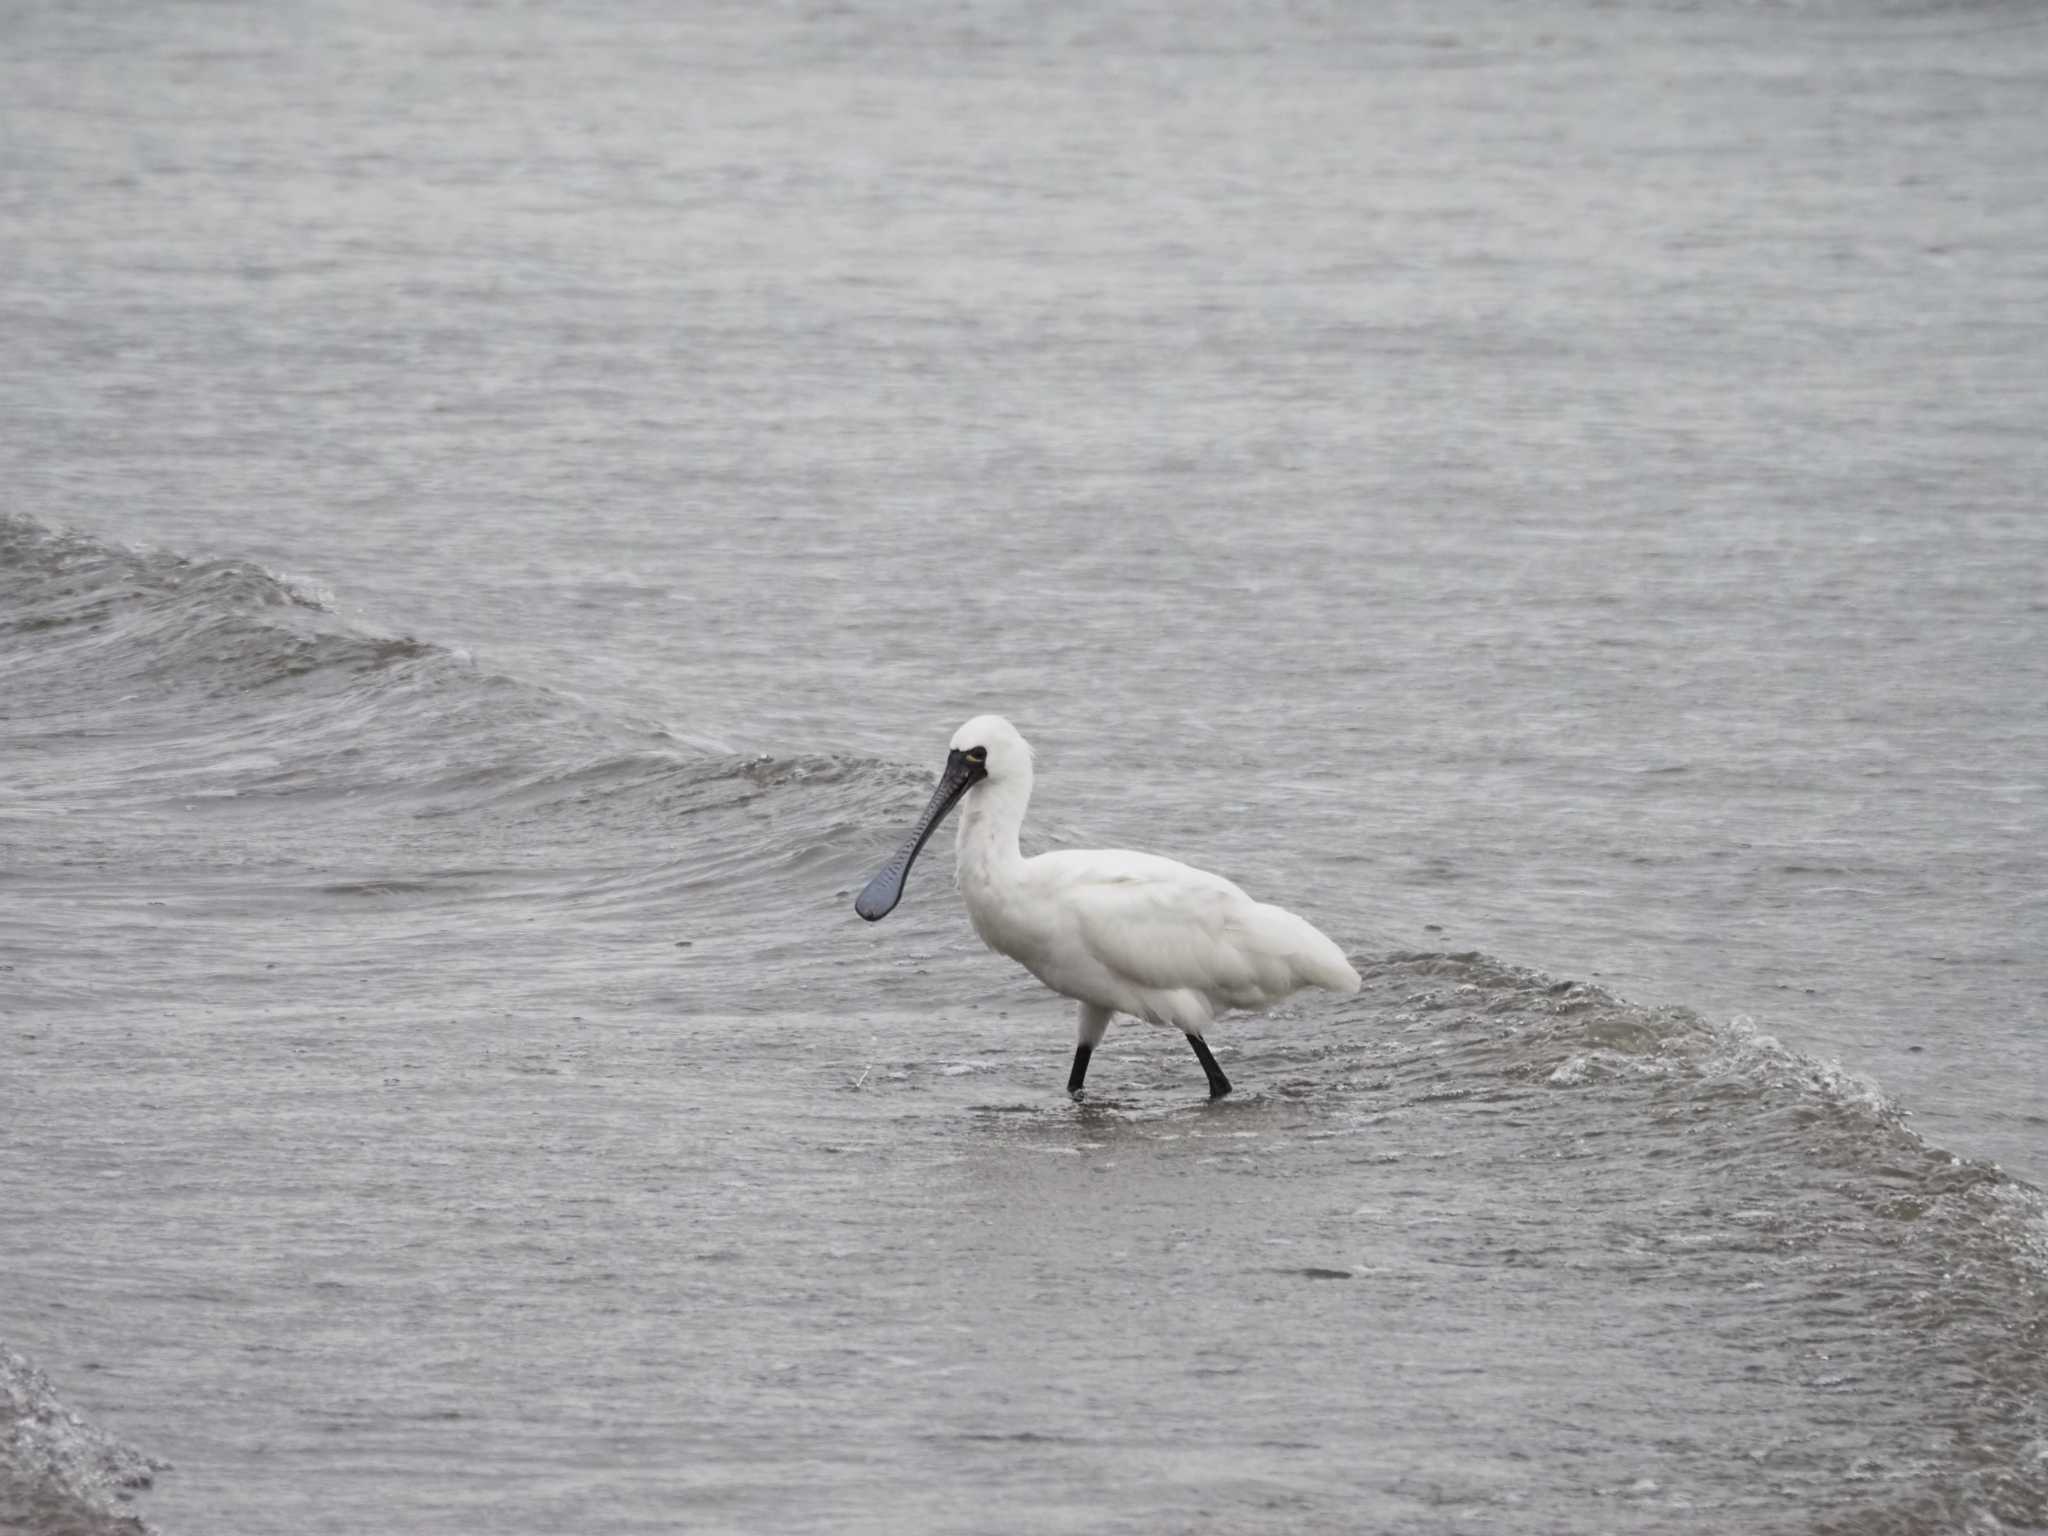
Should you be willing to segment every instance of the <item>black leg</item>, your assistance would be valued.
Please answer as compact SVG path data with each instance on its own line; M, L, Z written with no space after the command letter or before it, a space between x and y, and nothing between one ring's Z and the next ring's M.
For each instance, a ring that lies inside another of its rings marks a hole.
M1067 1089L1071 1097L1080 1097L1092 1053L1093 1045L1084 1041L1077 1045Z
M1205 1040L1199 1035L1190 1033L1187 1037L1208 1078L1212 1100L1228 1095L1232 1090L1232 1086L1220 1068Z

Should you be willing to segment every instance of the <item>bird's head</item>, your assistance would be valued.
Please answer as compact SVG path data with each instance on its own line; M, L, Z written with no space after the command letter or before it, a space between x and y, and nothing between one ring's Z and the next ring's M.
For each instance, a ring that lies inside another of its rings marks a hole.
M1033 754L1027 742L1006 719L998 715L986 714L971 719L956 731L950 743L949 772L956 757L974 774L968 787L986 777L992 784L1005 784L1030 775Z
M856 897L855 909L865 919L875 922L892 910L901 898L909 870L930 835L961 798L982 783L1029 793L1032 753L1026 741L1006 719L990 713L970 720L953 735L946 764L927 806L898 852Z

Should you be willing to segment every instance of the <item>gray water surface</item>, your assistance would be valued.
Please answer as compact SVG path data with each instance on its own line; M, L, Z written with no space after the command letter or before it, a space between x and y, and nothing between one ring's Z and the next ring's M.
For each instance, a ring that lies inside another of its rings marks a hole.
M146 1500L164 1530L1982 1530L2044 1521L2039 1178L2048 1171L2048 722L2048 26L2016 5L1338 8L321 6L15 6L0 26L0 804L0 1329L98 1423L175 1464ZM1240 1096L1212 1108L1179 1041L1120 1021L1078 1110L1061 1097L1072 1014L972 938L936 847L886 924L861 925L849 900L919 804L954 726L985 708L1011 716L1040 752L1028 846L1141 846L1216 869L1316 920L1369 974L1361 999L1308 998L1214 1037Z

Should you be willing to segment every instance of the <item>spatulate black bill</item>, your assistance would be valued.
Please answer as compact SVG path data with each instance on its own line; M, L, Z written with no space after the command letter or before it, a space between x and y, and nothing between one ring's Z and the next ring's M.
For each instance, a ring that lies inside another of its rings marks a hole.
M855 911L866 920L875 921L887 915L900 902L910 869L930 835L967 790L987 774L984 766L969 762L961 750L953 750L930 800L906 841L855 898Z

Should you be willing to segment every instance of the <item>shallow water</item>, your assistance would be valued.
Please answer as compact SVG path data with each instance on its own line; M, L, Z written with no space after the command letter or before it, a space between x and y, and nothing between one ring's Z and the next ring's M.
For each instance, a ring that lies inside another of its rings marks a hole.
M855 1529L1950 1530L2043 1522L2043 1017L2048 381L2047 29L2015 10L1460 8L1399 13L356 7L318 12L25 7L0 20L0 328L0 718L0 1331L100 1425L173 1463L144 1502L164 1531ZM954 724L984 707L1009 713L1040 750L1030 845L1140 845L1212 866L1312 916L1357 958L1369 986L1216 1031L1239 1095L1213 1107L1178 1040L1119 1022L1078 1109L1062 1098L1071 1014L970 934L935 848L887 923L860 924L849 900L920 802Z

